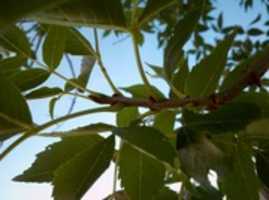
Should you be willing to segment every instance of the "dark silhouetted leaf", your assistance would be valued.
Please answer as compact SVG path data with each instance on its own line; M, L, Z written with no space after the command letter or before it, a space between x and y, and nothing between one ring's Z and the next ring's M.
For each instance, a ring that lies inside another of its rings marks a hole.
M97 26L102 27L120 29L125 29L125 20L122 7L120 0L112 0L108 1L104 0L73 0L61 5L55 9L38 13L32 16L33 18L45 23L56 24L67 25L71 26L76 25Z
M22 66L24 65L22 64L25 64L27 59L25 57L21 56L16 56L12 57L9 58L5 59L4 59L0 61L0 70L3 74L8 76L15 72Z
M232 103L224 106L220 108L216 111L206 114L200 114L194 113L190 111L185 110L183 117L185 122L184 126L200 131L205 130L209 131L213 134L216 134L226 132L231 132L238 131L245 128L249 123L254 121L261 117L261 110L257 105L249 103Z
M68 0L19 0L21 1L15 0L9 0L7 1L3 1L1 2L0 15L0 29L22 18L23 18L28 15L41 10L44 9L50 8L60 4Z
M252 25L253 25L257 23L261 20L262 15L260 14L258 14L254 20L249 24Z
M25 100L20 93L20 92L12 83L12 82L5 77L0 73L0 97L1 95L0 102L0 134L1 136L6 135L10 135L11 133L15 133L25 129L26 127L24 126L28 126L32 125L32 120L30 111L27 104Z
M57 87L50 88L48 87L42 87L37 89L33 91L32 91L25 95L26 98L29 99L37 99L46 98L58 95L64 92L63 91L63 90Z
M163 187L160 191L153 199L156 200L178 200L178 194L175 192L171 190L166 187Z
M157 15L163 10L177 3L177 1L175 0L157 0L159 1L153 0L148 0L148 1L144 10L139 20L141 25L148 21L152 18Z
M260 65L255 65L256 62L265 56L269 48L268 46L261 51L259 51L255 54L249 58L245 60L240 64L233 70L229 73L228 74L224 80L224 81L221 86L220 90L222 91L226 89L230 89L237 81L244 77L248 71L249 70L259 69L262 66ZM249 66L254 66L254 68L253 69L249 69Z
M254 36L259 36L265 33L261 30L257 28L252 28L250 29L249 29L247 33L249 34L247 35Z
M4 48L13 52L15 52L25 57L31 57L31 47L26 35L21 29L14 25L10 25L12 26L9 26L5 29L0 30L0 46L2 46ZM0 25L1 27L1 23Z

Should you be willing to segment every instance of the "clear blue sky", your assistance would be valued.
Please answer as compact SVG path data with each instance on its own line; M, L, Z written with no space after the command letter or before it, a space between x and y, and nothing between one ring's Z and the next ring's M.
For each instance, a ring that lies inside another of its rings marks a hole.
M29 167L35 158L35 154L41 151L49 144L57 140L35 137L25 142L14 151L5 159L0 164L0 200L51 200L52 187L48 184L27 184L12 182L11 179L15 176L19 174L25 169ZM101 49L104 61L108 71L116 85L123 87L140 82L135 63L130 39L114 44L119 38L112 37L101 40ZM224 0L226 1L217 0L217 7L224 10L224 24L235 24L246 25L255 18L258 12L266 13L260 5L256 5L254 9L245 14L238 6L239 0ZM100 200L112 191L111 187L112 183L112 168L110 168L85 196L82 200L90 200L88 199ZM143 61L148 63L162 65L162 51L156 48L158 43L153 36L146 36L146 42L141 51L143 57ZM109 123L114 123L114 118L112 114L100 114L96 115L92 115L75 120L69 121L56 130L66 130L77 126L91 123L104 121ZM48 111L48 101L31 101L30 106L36 123L41 123L49 120ZM98 90L109 94L111 92L98 69L98 66L96 66L90 82L88 86L91 89ZM57 107L57 113L60 114L67 111L67 107L71 101L70 96L59 103ZM75 110L85 109L94 106L94 104L86 101L79 101L76 105ZM64 83L57 78L53 77L48 82L49 85L56 86ZM64 61L60 68L60 72L69 76L70 72L67 69L67 65ZM153 83L164 90L167 85L154 79ZM84 29L83 33L89 36L90 40L92 39L92 32L88 29ZM76 71L78 72L80 63L78 58L76 58L75 65ZM6 142L0 150L1 151L9 142Z

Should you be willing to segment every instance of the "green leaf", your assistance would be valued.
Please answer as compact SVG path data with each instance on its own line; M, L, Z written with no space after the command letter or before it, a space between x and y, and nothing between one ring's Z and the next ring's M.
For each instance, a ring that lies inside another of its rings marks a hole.
M269 94L266 92L242 92L241 95L240 95L233 100L234 103L245 103L254 104L258 106L260 110L261 114L261 118L269 118Z
M166 187L163 187L159 192L154 198L154 200L178 200L178 194L175 192L171 190Z
M249 103L230 103L223 106L216 111L206 114L199 114L189 111L185 110L183 115L184 121L184 126L195 130L202 131L209 131L213 134L217 134L227 132L235 132L244 129L249 123L254 121L261 117L261 113L260 109L257 105Z
M218 23L218 27L221 31L223 27L223 13L222 13L218 16L217 25Z
M220 90L223 91L226 89L229 89L241 79L244 77L249 70L256 70L255 69L259 70L262 66L263 65L257 65L256 62L264 58L267 54L269 47L265 47L263 50L259 51L255 54L249 58L248 58L241 63L233 70L229 73L228 74L224 80L224 81L221 86ZM253 68L251 69L249 67L249 66L253 66Z
M253 25L257 23L261 20L262 16L261 14L258 14L254 20L249 24L252 25Z
M55 87L51 88L44 86L46 87L42 87L30 92L29 93L25 95L25 98L32 100L37 99L46 98L58 95L64 92L63 91L61 88Z
M0 70L3 74L8 76L15 72L16 71L22 66L26 63L27 59L25 57L21 56L15 56L13 57L7 58L0 61Z
M44 61L50 69L55 69L60 63L64 53L67 35L66 33L66 29L63 27L59 26L55 26L51 25L49 28L48 33L43 45L43 57Z
M90 43L79 31L74 28L66 28L66 35L67 33L65 47L65 52L74 55L85 55L90 56L88 55L94 56L94 51L91 44Z
M257 28L252 28L250 29L249 29L247 33L249 34L247 35L253 36L257 36L255 37L260 36L265 33L261 30Z
M85 88L86 88L88 82L92 71L95 64L95 58L88 56L84 56L82 60L81 68L80 70L80 74L78 78L77 79L81 86Z
M264 150L266 151L260 151L256 154L255 159L256 157L256 167L258 176L264 185L268 188L269 186L269 154L268 150Z
M125 91L131 94L135 98L146 98L146 99L151 97L151 94L148 89L147 86L140 84L136 84L138 85L129 86L131 87L121 88ZM157 97L160 99L164 99L165 98L164 96L156 87L152 86L151 85L151 90L156 96Z
M123 9L120 0L112 0L108 1L104 0L77 0L73 1L70 1L59 6L57 8L34 14L31 17L41 22L45 23L63 25L74 26L81 25L86 26L90 26L117 29L125 29L125 18L123 13Z
M197 24L200 17L200 9L194 9L194 10L190 12L182 19L176 24L173 36L168 42L167 46L165 49L164 57L164 61L165 73L168 80L170 80L172 75L174 71L177 67L182 57L183 46L184 46L191 36Z
M75 156L86 150L93 148L97 144L103 141L101 137L97 135L83 135L85 136L67 137L63 138L61 141L48 146L44 151L38 154L36 159L30 168L25 171L20 175L14 178L15 181L24 182L51 182L53 179L55 170L65 163L66 163L70 160Z
M119 190L121 191L117 191L112 194L108 196L104 199L102 200L112 200L110 199L117 200L130 200L125 191L123 190Z
M86 88L89 81L90 77L91 74L96 61L97 60L93 57L89 56L84 56L82 60L79 77L70 79L72 81L84 88ZM65 91L70 91L76 88L68 82L66 82L65 87ZM79 89L80 92L83 92L83 90Z
M174 164L174 160L176 157L176 152L172 145L170 143L168 139L160 132L156 129L149 127L140 127L130 126L132 127L124 128L117 128L113 129L113 134L120 136L122 139L138 148L139 149L141 149L149 154L150 154L160 160L168 163L173 166Z
M187 61L184 59L182 64L180 68L172 77L172 85L178 90L183 93L185 92L185 88L186 82L188 78L190 72L189 69ZM175 96L172 92L171 90L172 96Z
M26 91L27 90L32 89L40 85L46 81L49 77L50 73L47 71L40 68L34 68L30 69L19 71L16 72L9 77L12 82L22 91Z
M111 124L99 123L95 123L97 124L92 124L85 126L76 128L68 131L60 132L54 132L43 134L42 135L42 136L53 137L63 137L61 138L68 137L78 136L91 135L95 135L99 133L107 132L111 132L114 127L115 126L109 125Z
M160 190L164 183L165 168L162 164L155 160L149 157L131 146L127 144L124 144L120 151L119 168L119 175L122 182L122 185L130 198L136 200L147 200L152 199L155 194Z
M227 60L227 56L230 48L233 42L233 41L235 34L232 34L227 37L224 41L220 42L210 55L204 58L200 63L195 66L188 77L185 90L187 94L193 97L196 97L207 96L213 93L216 89L219 83L220 78L224 70Z
M153 77L156 78L160 78L165 79L165 75L164 72L163 67L158 66L150 64L147 64L152 70L155 74L149 74Z
M28 106L25 100L18 89L15 87L13 83L0 73L0 97L1 95L0 102L0 135L8 135L15 132L18 132L25 129L26 127L24 126L28 126L32 125L32 119L30 111Z
M159 1L153 0L148 0L145 8L139 20L140 22L139 21L140 26L147 22L152 18L157 15L162 11L167 8L178 3L177 2L176 0L157 0Z
M125 108L124 108L117 113L116 123L118 127L128 127L132 122L138 118L139 114L138 108L136 107L127 107Z
M269 125L269 119L260 119L262 120L258 120L252 123L247 126L246 131L247 133L253 135L253 136L258 135L262 135L260 136L264 135L266 137L267 133L268 135ZM268 136L269 138L269 135Z
M154 127L159 130L166 135L172 134L175 122L176 113L173 111L165 110L167 111L162 111L158 113L155 117L154 122Z
M60 200L64 199L73 200L79 200L84 194L87 191L109 166L111 160L113 156L114 150L114 137L110 137L104 141L97 144L93 147L87 149L80 153L63 165L58 168L55 172L53 182L54 187L53 194L55 200Z
M1 29L0 32L0 46L8 50L19 54L23 56L24 57L31 57L32 55L31 46L26 35L21 29L14 25L10 25L12 26L9 26L5 29ZM0 18L0 23L1 23L1 19ZM2 9L2 4L1 7Z
M7 1L3 1L1 2L0 13L0 29L30 14L41 10L56 6L57 5L66 1L68 0L19 0L21 1L15 0L9 0Z
M240 141L238 144L232 147L232 151L230 155L230 159L227 164L228 165L226 170L220 178L221 187L226 195L227 195L228 199L235 200L242 199L255 200L259 200L259 181L257 176L255 172L255 168L252 160L253 154L252 156L251 148L245 144Z
M54 112L56 105L57 101L62 97L60 96L52 98L49 102L49 113L52 120L54 117Z

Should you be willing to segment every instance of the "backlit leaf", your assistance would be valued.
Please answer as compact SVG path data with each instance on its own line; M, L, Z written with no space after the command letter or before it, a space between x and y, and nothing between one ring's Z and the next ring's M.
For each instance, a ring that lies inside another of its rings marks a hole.
M26 98L29 99L37 99L46 98L58 95L62 93L63 93L62 89L61 89L57 87L50 88L48 87L42 87L37 89L33 91L32 91L25 95Z
M128 195L131 199L140 200L145 200L152 199L155 194L160 190L162 186L164 181L165 169L163 165L157 161L149 157L131 146L127 144L124 144L120 151L119 170L120 168L119 175L123 186Z
M24 91L35 88L36 87L45 82L49 77L50 73L47 71L40 68L31 68L33 69L21 70L23 71L18 71L14 73L9 77L12 82L22 91Z
M23 56L24 57L31 57L31 47L27 37L26 36L26 35L21 29L14 25L11 25L4 29L1 29L0 32L0 46L10 51L15 52ZM1 7L2 9L2 4Z
M191 36L197 24L200 17L200 12L198 9L194 9L194 10L190 12L182 19L176 24L173 36L168 42L167 46L165 50L164 61L165 73L167 78L170 79L174 71L177 67L178 66L183 54L182 49Z
M13 83L0 73L0 97L1 95L0 102L0 135L3 135L20 132L18 131L23 130L27 127L23 127L25 126L29 126L32 124L32 120L30 111L28 106L25 100Z
M37 13L31 16L33 18L44 23L73 26L75 25L94 26L104 27L108 28L125 29L125 20L122 7L120 0L112 0L108 1L104 0L74 0L63 4L54 9L44 11L44 12Z
M64 53L66 41L66 36L67 36L65 28L60 26L49 26L49 28L48 33L43 45L43 57L44 61L50 69L55 69L60 63Z
M53 194L55 200L61 200L65 199L72 200L79 200L103 173L109 166L111 160L114 152L114 137L109 137L104 141L99 143L92 147L85 150L74 157L66 163L58 168L55 172L53 182L54 187Z
M131 144L153 156L160 160L168 163L173 166L174 164L174 159L176 158L176 154L175 150L172 146L167 138L160 132L156 129L148 127L140 127L130 126L132 127L124 128L116 128L112 130L114 134L119 136L124 140L130 144Z
M187 94L193 97L196 97L207 96L213 93L216 89L219 83L220 78L226 65L228 52L232 44L234 36L236 35L233 34L231 35L230 35L224 40L217 45L217 46L210 55L204 58L200 63L195 66L188 77L186 84L185 90Z
M104 140L100 136L96 135L85 135L78 137L64 137L61 141L48 146L44 151L38 154L36 159L30 168L25 171L20 175L14 178L15 181L26 182L52 182L54 175L54 171L62 165L67 162L75 156L80 154L82 152L87 149L93 148L93 146Z

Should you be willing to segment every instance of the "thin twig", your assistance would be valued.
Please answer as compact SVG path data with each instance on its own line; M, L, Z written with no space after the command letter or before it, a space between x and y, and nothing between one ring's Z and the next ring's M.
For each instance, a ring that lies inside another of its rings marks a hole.
M96 28L92 29L94 30L95 48L97 56L97 62L103 75L104 75L104 77L107 81L111 88L115 94L120 94L120 93L110 77L103 63L101 56L99 42L98 33Z

